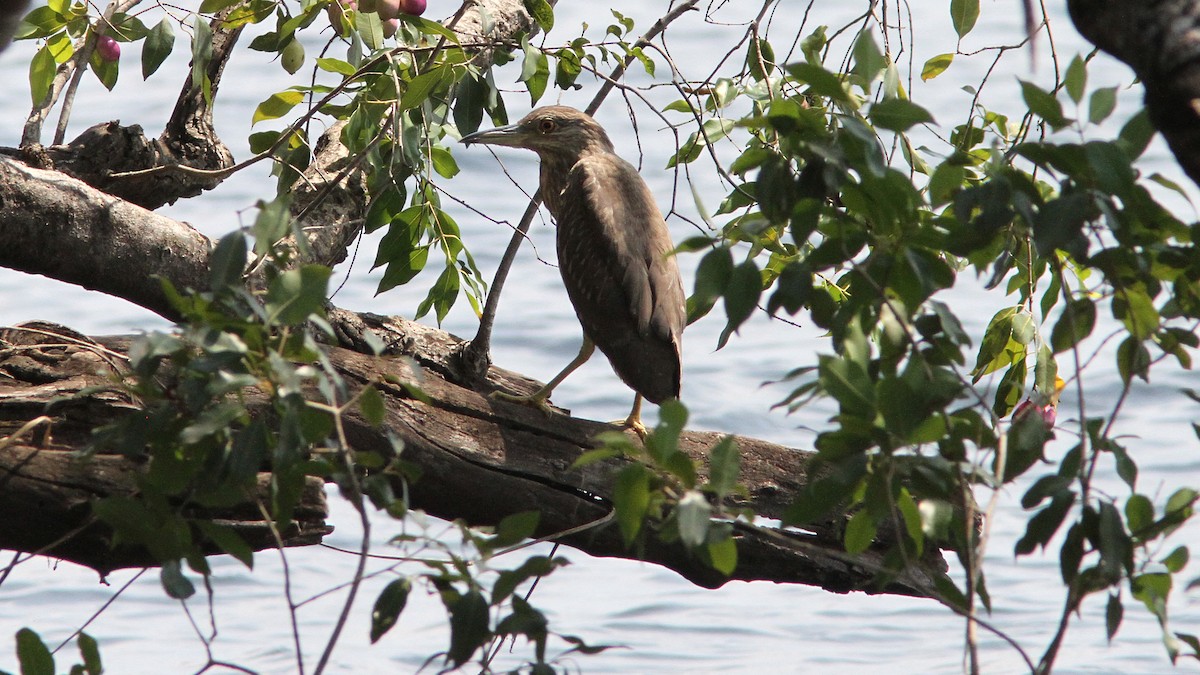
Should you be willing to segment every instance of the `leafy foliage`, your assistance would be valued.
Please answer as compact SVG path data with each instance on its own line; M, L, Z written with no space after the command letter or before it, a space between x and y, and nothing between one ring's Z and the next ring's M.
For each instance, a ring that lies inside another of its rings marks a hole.
M1138 465L1117 428L1121 403L1103 412L1084 404L1089 362L1111 341L1123 397L1168 358L1190 368L1200 314L1200 261L1194 231L1155 197L1179 187L1138 167L1153 132L1145 112L1133 114L1114 138L1097 128L1116 112L1118 88L1089 88L1089 58L1074 57L1051 88L1020 81L1022 109L1015 118L986 107L982 81L966 120L955 125L910 98L903 77L942 78L970 55L962 46L980 20L979 0L945 2L958 45L905 73L888 29L867 20L837 30L821 25L778 50L766 32L748 31L730 69L699 84L676 82L680 97L660 111L669 124L685 131L667 166L685 174L712 158L729 189L702 234L680 244L680 255L699 254L689 318L722 322L717 347L726 346L757 311L798 317L828 333L829 350L793 369L783 407L793 411L821 398L837 408L816 439L817 467L782 524L802 527L839 517L846 551L884 550L883 582L940 546L956 552L962 575L939 578L929 593L971 618L990 605L975 498L1017 492L1029 516L1014 552L1021 557L1056 547L1066 602L1062 622L1037 669L1049 672L1070 618L1091 595L1106 597L1106 636L1117 636L1131 597L1158 619L1169 656L1200 656L1200 638L1170 628L1168 603L1191 556L1187 545L1164 545L1194 514L1197 491L1182 487L1163 501L1138 482ZM398 457L353 457L337 431L341 414L355 405L375 424L386 414L374 387L353 389L325 364L319 341L330 270L275 259L274 243L291 232L287 195L313 157L307 124L315 117L342 124L340 137L367 186L366 232L384 232L373 265L384 270L378 292L432 277L416 315L444 319L461 294L478 314L489 288L443 202L443 186L458 173L451 141L509 116L493 66L480 67L454 32L428 19L402 15L393 34L370 2L206 2L186 22L146 25L132 13L96 18L84 4L54 0L29 12L16 36L40 41L28 72L35 107L50 96L58 68L104 35L121 42L142 41L142 77L152 77L175 47L176 27L190 34L191 84L211 96L205 65L212 57L210 13L221 11L229 25L264 24L250 48L274 54L298 84L268 95L253 112L251 148L274 162L276 196L260 205L253 254L274 264L262 294L250 294L241 281L250 246L240 231L223 238L213 255L209 292L166 288L185 320L178 333L148 335L133 352L129 389L146 413L98 431L95 441L149 460L140 497L102 499L95 510L125 541L146 546L161 560L164 591L179 599L196 592L188 573L208 575L203 546L214 545L251 566L254 556L235 534L190 516L185 504L225 504L247 491L261 468L272 471L269 509L277 527L287 526L306 476L329 476L361 510L364 498L394 517L409 511L392 486L416 477ZM644 445L614 432L575 466L621 457L613 491L616 526L632 548L652 537L679 544L726 576L737 568L734 527L755 527L754 515L737 507L739 455L731 437L714 445L704 469L678 449L687 409L669 401ZM547 669L548 620L516 588L565 564L552 556L532 556L514 569L493 571L488 561L534 534L538 514L517 514L489 533L459 527L467 553L447 545L417 573L395 573L375 599L370 624L372 642L392 631L418 584L435 591L445 608L452 638L441 658L450 669L477 660L486 670L490 645L521 635L533 648L532 671ZM629 60L657 78L654 51L634 41L632 20L615 11L602 36L581 35L558 44L524 33L494 52L495 67L512 61L531 105L609 64ZM972 274L1005 297L980 335L969 335L947 293ZM20 659L29 672L54 672L53 656L28 628L18 635ZM86 65L108 89L120 78L119 62L92 58ZM337 35L319 55L308 54L300 36L327 26ZM553 9L543 0L523 2L542 32L555 27ZM1078 410L1070 422L1056 422L1061 376ZM264 395L270 421L249 414L247 389ZM1123 485L1099 488L1097 470L1110 467ZM85 672L99 672L99 660L81 638ZM577 653L596 652L575 636L561 636Z

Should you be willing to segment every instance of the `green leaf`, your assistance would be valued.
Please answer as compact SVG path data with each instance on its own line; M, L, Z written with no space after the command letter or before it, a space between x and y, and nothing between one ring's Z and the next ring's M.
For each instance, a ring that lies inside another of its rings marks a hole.
M632 544L640 530L650 503L650 471L642 465L636 464L624 468L617 476L613 490L613 499L619 526L627 546Z
M1149 382L1149 371L1151 364L1151 356L1145 345L1139 340L1131 336L1122 341L1118 348L1117 357L1118 371L1124 384L1128 386L1135 375L1145 381Z
M1065 88L1072 101L1078 105L1081 101L1086 88L1087 78L1086 64L1081 57L1077 53L1070 63L1066 71L1064 78L1064 82Z
M22 628L16 632L17 654L21 667L21 675L55 675L55 667L53 655L37 633L28 628Z
M1119 143L1128 156L1132 159L1140 157L1145 151L1157 130L1150 120L1148 111L1144 108L1128 120L1119 133Z
M879 49L871 32L863 29L858 35L853 50L855 65L855 73L868 83L873 81L887 66L887 60Z
M902 488L896 499L895 504L901 515L909 538L915 546L917 556L922 555L925 541L923 519L918 506L907 488Z
M89 66L96 78L100 81L103 86L110 91L114 88L119 78L120 60L109 61L101 58L98 51L94 51L89 61Z
M256 205L259 209L252 230L255 240L254 247L256 255L265 256L269 254L277 242L289 235L291 222L290 203L290 197L286 194L270 202L259 201Z
M836 74L818 65L810 63L794 63L785 67L796 79L808 84L811 93L854 108L858 108L858 101L851 96L841 78Z
M547 56L541 51L528 43L527 37L522 37L522 46L524 57L522 64L522 70L518 80L525 83L531 98L531 104L536 104L545 92L549 78L549 64Z
M1133 494L1127 500L1125 506L1126 521L1131 532L1136 536L1140 531L1149 527L1154 521L1155 510L1152 501L1143 494Z
M1185 546L1178 546L1160 562L1173 574L1181 572L1185 568L1188 563L1190 558L1189 549Z
M431 149L430 154L431 163L436 173L442 177L449 179L458 174L460 170L454 157L446 148L436 146Z
M1012 331L1013 317L1020 311L1020 307L1008 307L997 312L989 322L984 334L977 357L975 366L971 372L975 382L983 376L1011 363L1012 359L1006 353L1012 339Z
M954 57L954 53L945 53L932 57L926 61L922 68L921 75L922 81L927 81L937 77L945 71L951 64Z
M979 16L980 12L979 0L951 0L950 9L953 26L959 38L963 37L969 33L975 25Z
M377 598L371 614L370 639L372 643L376 642L389 630L395 625L406 604L411 588L411 581L407 578L393 580L387 585Z
M199 11L208 14L215 13L234 5L238 3L241 0L202 0Z
M553 9L547 0L523 0L525 8L538 25L543 32L548 32L554 27L554 14Z
M368 423L375 427L379 427L384 421L386 414L386 409L383 398L376 387L372 385L368 385L364 387L359 395L358 402L360 410Z
M727 325L719 340L719 347L724 346L730 334L738 328L744 321L750 317L756 307L762 292L762 276L754 260L748 260L732 269L724 294L724 305L727 317Z
M1096 306L1089 298L1077 298L1068 304L1052 331L1050 342L1055 354L1069 350L1091 334L1096 322Z
M514 545L533 536L536 530L540 517L540 511L532 510L512 514L502 519L496 527L496 535L488 542L492 548L501 548Z
M408 25L413 27L418 31L426 35L435 36L439 38L444 38L451 43L457 45L461 44L457 34L436 21L419 16L401 13L399 17L400 21Z
M475 652L489 638L489 606L486 599L479 591L472 589L455 600L449 607L451 636L447 659L454 667L458 667L470 659Z
M551 573L555 568L566 564L566 560L562 558L551 559L545 556L534 556L527 559L515 570L509 570L500 572L492 588L492 605L498 605L506 600L520 584L531 578L545 576Z
M1039 546L1045 546L1058 530L1066 516L1075 502L1075 494L1069 492L1052 498L1051 503L1036 513L1029 521L1025 533L1015 546L1015 554L1020 555L1025 555L1033 552Z
M253 133L248 137L251 153L258 154L268 151L279 139L282 134L278 131L266 131Z
M202 16L196 15L193 24L191 78L191 90L202 90L206 99L211 100L211 84L207 75L207 68L212 56L212 34L210 25Z
M24 17L13 35L13 39L20 40L47 37L63 29L66 24L64 16L51 7L43 5L33 9Z
M412 250L418 241L425 224L425 210L420 206L405 208L405 195L402 189L390 181L386 181L381 191L372 194L365 221L366 232L373 232L385 225L392 225L379 247L373 269L386 262L392 261Z
M826 355L819 355L818 378L822 388L838 402L843 412L849 413L865 419L873 419L875 414L875 392L869 376L861 365L847 359L841 359Z
M1058 390L1058 366L1048 345L1043 344L1038 351L1035 369L1035 381L1034 386L1041 392L1048 393Z
M1124 289L1116 291L1112 303L1113 316L1122 322L1133 338L1140 340L1146 340L1155 333L1161 324L1161 317L1151 298L1143 291L1139 289Z
M755 37L750 43L746 59L746 64L749 72L754 79L760 81L765 80L772 72L776 64L774 51L769 42L765 38ZM681 109L671 107L682 103L682 112L691 112L690 104L685 101L678 101L663 109Z
M1036 326L1034 318L1029 312L1023 309L1013 315L1012 326L1012 337L1018 344L1027 345L1031 343L1036 336Z
M75 54L74 44L71 39L69 33L63 31L50 36L46 41L46 47L48 47L57 64L63 64Z
M191 597L195 592L194 584L183 574L180 560L176 559L163 562L160 572L160 579L163 587L169 597L182 600Z
M1091 123L1097 124L1103 121L1109 117L1115 109L1117 102L1118 87L1109 87L1096 90L1092 94L1089 100L1089 105L1088 118Z
M320 57L316 59L316 64L318 68L324 71L348 77L353 75L358 71L355 67L349 63L340 59L325 57Z
M230 527L218 525L212 522L203 520L195 520L195 524L204 536L217 545L221 550L235 558L249 569L253 570L253 549L237 531Z
M1039 461L1044 459L1043 450L1052 433L1040 414L1023 414L1015 417L1007 435L1008 443L1007 459L1001 476L997 466L997 478L1006 484L1026 471Z
M272 321L284 325L297 325L307 320L309 316L320 313L326 301L327 286L331 273L331 269L322 265L309 264L297 269L287 270L276 277L269 283L266 299L266 309Z
M740 469L740 453L733 436L725 436L710 450L708 489L713 490L719 501L736 490Z
M97 641L87 633L80 632L77 642L85 672L89 675L101 675L103 668Z
M871 544L876 536L876 528L874 520L866 509L861 509L853 515L847 523L844 535L844 544L847 552L853 554L863 553Z
M481 125L486 108L488 98L491 92L489 86L485 80L468 73L456 84L453 118L458 131L462 136L475 132Z
M1070 122L1064 117L1061 104L1053 94L1045 91L1028 81L1019 80L1024 100L1029 109L1040 117L1056 130L1066 126Z
M1194 489L1188 488L1179 488L1169 497L1165 508L1165 512L1164 516L1171 515L1187 517L1191 516L1192 506L1197 498L1197 493Z
M868 116L871 122L877 127L897 132L904 132L916 125L935 122L931 114L922 107L906 99L896 98L887 98L871 106Z
M727 576L731 575L737 567L737 550L736 543L732 536L724 536L708 543L707 550L711 564L715 570Z
M432 70L421 74L409 81L399 103L399 110L407 110L423 104L430 96L452 73L450 67L437 67Z
M172 23L168 18L164 18L148 33L142 48L141 61L143 78L147 79L157 70L173 50L175 36Z
M354 15L355 28L365 44L372 50L380 49L385 39L381 18L377 12L363 11L356 11Z
M257 106L252 117L252 126L263 120L276 119L286 114L296 105L303 101L305 96L304 92L288 90L274 94Z
M430 250L428 246L424 246L407 250L400 258L388 260L387 267L376 291L377 294L385 292L397 286L405 284L417 275L426 265Z
M1106 609L1106 635L1107 639L1110 643L1115 636L1121 624L1123 617L1123 605L1119 595L1115 594L1109 594Z
M417 319L428 313L431 308L435 310L435 315L439 325L448 313L457 298L460 287L460 278L456 267L452 264L447 264L426 297L419 305L417 311Z
M57 69L57 65L48 44L38 50L31 60L30 65L29 77L31 96L33 105L39 106L49 93Z
M707 314L714 305L717 299L723 295L733 273L733 262L731 250L726 246L720 246L707 253L701 260L697 268L693 296L688 299L689 323Z
M247 263L247 244L244 233L240 229L223 236L219 241L209 259L210 289L216 291L233 286L241 286L241 277Z

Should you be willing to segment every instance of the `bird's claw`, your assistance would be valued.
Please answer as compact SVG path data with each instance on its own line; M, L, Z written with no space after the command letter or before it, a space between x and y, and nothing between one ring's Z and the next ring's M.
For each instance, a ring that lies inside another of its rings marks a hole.
M549 404L546 396L540 396L536 394L522 395L511 394L500 391L494 391L489 394L489 398L527 406L535 408L548 416L554 413L553 407Z
M643 442L647 438L649 431L643 422L638 418L629 417L623 420L614 420L611 424L621 427L623 429L627 429L633 431Z

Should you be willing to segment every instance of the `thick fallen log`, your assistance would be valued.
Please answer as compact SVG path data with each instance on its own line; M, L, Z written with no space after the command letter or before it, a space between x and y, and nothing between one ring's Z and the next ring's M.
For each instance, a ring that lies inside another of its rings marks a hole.
M93 516L91 505L99 498L134 495L146 463L136 455L88 454L81 452L87 446L93 428L113 420L118 415L138 412L132 401L111 386L110 375L121 370L119 354L109 353L86 337L52 324L36 322L0 332L0 548L47 555L92 567L103 575L114 569L159 564L144 548L114 544L111 530ZM260 472L255 491L242 503L224 509L183 505L189 517L233 529L253 550L317 543L332 530L325 522L328 512L322 479L308 478L291 526L276 534L260 505L269 503L270 472ZM209 554L221 551L209 542L204 547ZM85 395L78 395L89 386L96 389Z
M144 548L113 543L111 530L93 516L91 505L96 498L134 495L138 476L143 472L144 462L113 455L80 456L78 452L68 447L13 444L0 449L0 515L0 545L11 550L48 555L92 567L103 575L118 568L152 566L159 564ZM244 503L229 509L189 508L189 517L233 529L254 551L278 547L271 524L258 509L258 504L269 503L270 473L260 473L256 493ZM304 546L318 543L333 529L324 523L328 513L322 480L309 478L292 525L279 533L284 546ZM205 548L208 553L217 554L221 550L210 542Z
M407 321L368 316L357 317L407 358L370 356L342 348L331 348L331 363L350 381L375 384L386 396L387 416L380 428L351 413L345 419L348 438L355 450L391 453L390 432L404 440L403 458L421 468L421 479L409 485L410 505L442 518L461 519L473 525L490 525L513 513L537 509L542 514L536 536L552 537L572 530L557 540L593 555L642 559L669 567L699 585L715 588L732 579L812 584L837 592L862 591L925 595L943 566L938 556L880 588L874 579L883 562L879 551L851 557L842 550L834 527L802 533L746 526L736 528L740 563L731 577L723 577L680 547L651 540L637 552L627 549L616 526L583 527L604 521L610 510L613 476L630 460L616 459L572 471L571 465L581 453L595 446L594 435L613 426L539 411L487 398L491 388L529 389L538 383L493 366L485 383L473 388L455 382L453 363L458 341L444 332ZM7 436L39 414L52 418L48 439L40 431L0 449L0 494L0 547L41 551L100 569L149 564L138 552L105 550L103 528L86 532L86 538L70 544L87 521L90 496L131 489L138 470L129 459L111 458L72 463L66 450L83 448L93 428L138 408L110 385L131 338L89 338L39 324L5 331L0 349L0 437ZM766 518L778 517L803 487L810 454L750 438L738 438L749 505ZM304 543L323 532L323 513L315 497L289 543ZM707 452L720 436L710 432L686 432L680 446L703 467ZM417 382L427 398L423 401L391 382ZM254 534L257 506L243 522L243 530ZM35 474L31 457L55 467ZM251 390L245 394L252 407L266 398Z

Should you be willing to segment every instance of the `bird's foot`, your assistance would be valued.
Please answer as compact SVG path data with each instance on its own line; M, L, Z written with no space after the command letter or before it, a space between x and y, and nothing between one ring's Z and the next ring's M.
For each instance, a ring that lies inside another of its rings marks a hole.
M537 393L526 395L517 395L499 391L495 391L489 394L489 398L523 405L535 408L541 411L548 416L553 414L555 410L548 402L548 397Z
M647 437L649 432L645 424L641 421L640 417L635 417L631 416L623 420L617 420L611 423L613 424L632 431L644 442Z

